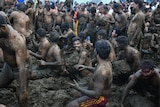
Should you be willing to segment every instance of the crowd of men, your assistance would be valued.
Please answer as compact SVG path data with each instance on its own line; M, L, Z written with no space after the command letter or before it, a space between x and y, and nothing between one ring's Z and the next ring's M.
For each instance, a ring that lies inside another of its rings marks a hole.
M72 0L67 0L64 2L50 2L49 0L45 0L44 4L39 0L36 3L31 0L27 0L26 3L15 0L1 0L0 5L0 65L1 69L0 76L0 87L8 87L15 78L18 84L17 90L18 94L18 99L20 107L27 107L28 91L28 84L30 79L39 79L51 77L58 75L71 78L75 83L68 83L78 91L82 93L82 96L70 102L65 106L70 107L105 107L108 103L108 97L111 91L112 80L114 82L114 77L111 65L120 60L126 61L130 68L127 78L129 81L122 95L122 98L120 102L121 107L124 107L124 101L130 90L133 89L141 94L150 93L154 98L153 102L156 107L160 106L160 47L160 6L159 2L154 2L149 4L140 0L135 0L128 2L111 2L108 4L99 3L99 4L87 2L79 4L75 2L73 7ZM87 87L89 88L84 88L79 85L77 81L82 78L89 75L93 77ZM151 95L147 97L151 99Z

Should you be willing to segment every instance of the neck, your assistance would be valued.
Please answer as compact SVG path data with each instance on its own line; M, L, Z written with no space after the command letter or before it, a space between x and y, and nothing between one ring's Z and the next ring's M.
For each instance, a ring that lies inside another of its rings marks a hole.
M100 65L106 63L107 58L106 60L99 58L99 56L97 56L98 65L99 63Z

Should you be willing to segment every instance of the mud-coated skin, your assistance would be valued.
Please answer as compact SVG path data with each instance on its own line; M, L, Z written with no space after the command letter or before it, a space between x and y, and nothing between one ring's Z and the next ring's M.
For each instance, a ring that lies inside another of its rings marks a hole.
M26 41L25 36L22 35L15 30L9 25L5 24L2 24L0 28L0 47L1 47L3 51L4 59L5 64L4 65L1 73L0 74L0 87L3 87L8 85L15 79L19 80L18 81L19 87L18 97L19 101L19 106L22 107L27 107L28 91L28 80L27 82L28 76L28 70L29 65L28 65L30 61L30 57L26 47Z

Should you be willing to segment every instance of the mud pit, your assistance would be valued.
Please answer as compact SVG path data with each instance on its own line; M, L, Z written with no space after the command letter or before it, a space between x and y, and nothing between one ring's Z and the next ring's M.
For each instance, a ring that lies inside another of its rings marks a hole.
M29 94L28 107L65 107L66 104L70 101L74 99L78 96L78 93L66 83L71 82L73 82L67 77L51 77L49 78L45 78L37 80L30 80L29 85ZM153 105L147 98L143 97L132 91L131 91L125 101L125 107L153 107ZM6 88L8 89L2 88L4 89L0 89L0 103L4 104L8 107L18 107L18 102L16 97L15 90L11 88ZM125 86L123 83L123 85L119 85L113 84L112 87L112 92L109 98L109 107L120 107L120 102L121 96ZM88 82L90 77L86 78L84 78L81 82L81 83L85 82L84 83ZM16 81L15 80L12 84L12 85L16 85ZM116 70L119 68L116 68L112 69L117 71L115 72L119 72ZM127 68L127 66L123 68Z

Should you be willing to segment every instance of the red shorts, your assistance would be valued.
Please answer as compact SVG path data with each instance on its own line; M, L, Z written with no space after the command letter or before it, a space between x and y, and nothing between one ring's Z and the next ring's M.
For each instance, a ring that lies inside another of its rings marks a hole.
M108 100L109 99L102 96L100 96L99 99L91 98L88 99L80 104L80 107L103 107L107 104Z

